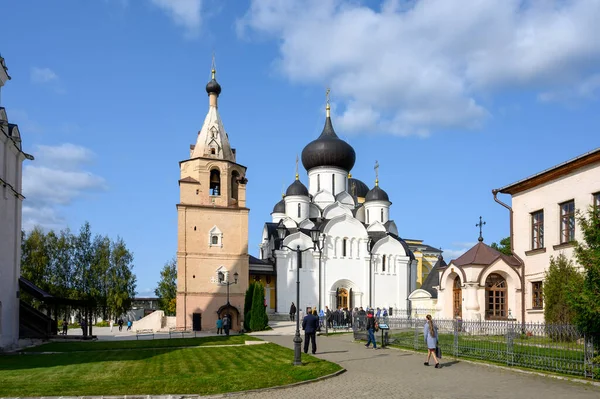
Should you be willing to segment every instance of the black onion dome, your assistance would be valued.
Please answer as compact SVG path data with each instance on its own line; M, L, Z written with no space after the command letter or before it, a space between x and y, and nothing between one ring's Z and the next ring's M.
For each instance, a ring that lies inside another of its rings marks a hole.
M308 190L305 185L298 180L296 180L287 188L285 196L292 196L294 195L299 196L308 196Z
M274 207L272 213L285 213L285 203L284 199L281 199Z
M365 197L365 202L374 201L385 201L389 202L389 197L387 193L378 186L376 186L368 192Z
M304 167L307 171L313 168L321 166L332 166L341 168L349 172L355 164L356 156L354 149L347 143L339 138L334 131L330 117L327 117L324 128L319 138L309 143L302 151L302 162Z
M219 83L213 78L212 80L207 83L206 88L206 92L210 95L211 93L215 93L217 96L220 95L221 91L221 87Z
M357 179L352 178L348 178L348 193L354 197L360 197L362 198L367 197L366 196L369 191L369 187L363 182Z

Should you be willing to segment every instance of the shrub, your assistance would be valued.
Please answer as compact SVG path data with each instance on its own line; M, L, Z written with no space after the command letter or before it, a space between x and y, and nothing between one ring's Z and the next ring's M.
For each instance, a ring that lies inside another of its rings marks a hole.
M246 291L245 296L245 302L243 311L244 315L244 328L247 332L251 330L250 326L251 312L253 299L253 295L255 287L256 282L252 282Z
M264 299L265 293L263 285L259 283L256 283L254 289L252 300L252 306L251 310L249 326L252 331L261 331L265 329L268 323L268 317L267 317L264 305Z

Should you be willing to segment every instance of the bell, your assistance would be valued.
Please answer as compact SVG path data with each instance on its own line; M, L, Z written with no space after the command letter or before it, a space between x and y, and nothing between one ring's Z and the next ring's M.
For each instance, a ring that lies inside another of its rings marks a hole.
M220 179L218 173L211 173L211 176L210 183L216 183L216 184L220 183Z

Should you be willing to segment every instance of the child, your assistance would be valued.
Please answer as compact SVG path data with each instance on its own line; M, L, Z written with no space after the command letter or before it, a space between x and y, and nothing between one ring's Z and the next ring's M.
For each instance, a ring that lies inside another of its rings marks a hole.
M219 317L217 321L216 320L217 334L222 334L223 332L223 321L219 315Z

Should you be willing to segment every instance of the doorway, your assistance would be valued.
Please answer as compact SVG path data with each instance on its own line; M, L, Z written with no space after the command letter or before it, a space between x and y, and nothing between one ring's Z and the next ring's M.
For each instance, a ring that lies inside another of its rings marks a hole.
M349 302L349 298L348 291L344 288L339 288L338 291L337 300L337 304L338 308L348 308Z
M457 276L454 280L453 289L453 313L455 318L458 317L462 318L462 293L461 282L460 277Z
M201 313L193 313L192 326L193 331L200 331L202 330L201 325Z

